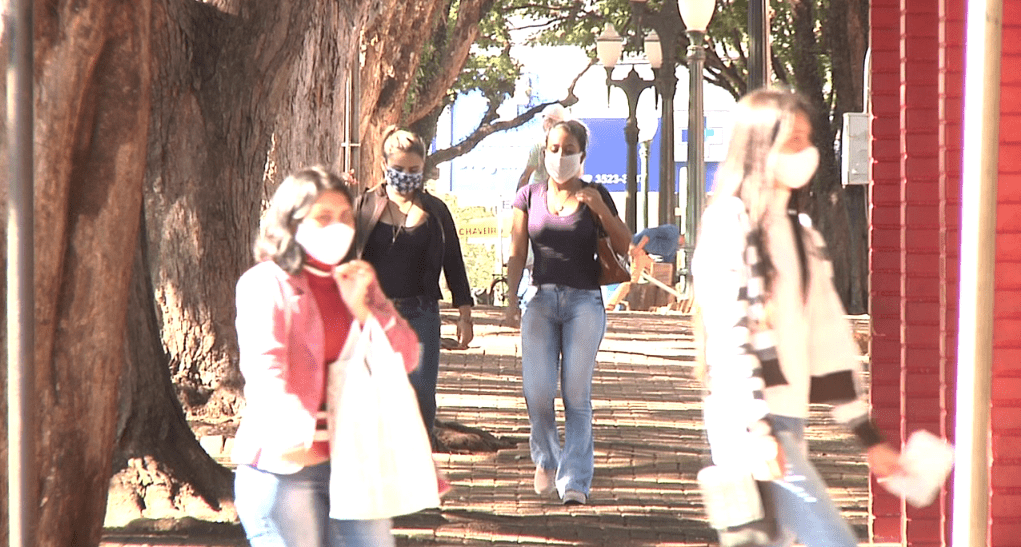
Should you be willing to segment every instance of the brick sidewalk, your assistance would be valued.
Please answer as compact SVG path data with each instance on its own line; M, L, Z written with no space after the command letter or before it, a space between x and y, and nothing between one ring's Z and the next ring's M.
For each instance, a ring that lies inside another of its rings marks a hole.
M704 520L694 474L708 462L708 449L701 429L699 384L693 379L693 348L690 325L687 316L631 312L610 314L607 336L599 353L593 388L594 428L596 467L589 504L566 509L555 497L541 498L532 491L533 466L528 453L528 420L521 392L519 332L499 326L500 315L497 309L481 307L475 310L476 338L468 351L443 351L438 392L438 419L480 428L516 443L516 447L487 455L447 455L440 461L455 487L445 498L441 509L396 519L395 528L399 546L471 545L704 546L713 544L715 536ZM827 422L826 412L818 412L811 435L814 456L837 502L862 538L866 532L867 470L853 440ZM445 310L444 337L453 337L452 312Z
M466 351L442 351L438 392L438 419L478 428L510 441L514 447L490 454L440 455L440 462L454 486L439 509L395 519L397 546L448 546L561 545L627 547L631 546L714 546L715 535L704 520L694 474L708 462L708 448L701 428L699 384L693 379L693 344L688 316L634 312L609 313L608 332L599 352L593 387L594 427L596 469L588 505L566 508L555 497L541 498L532 491L533 466L528 452L528 420L521 391L519 331L500 326L501 310L482 306L474 311L476 339ZM813 458L831 488L831 494L861 538L866 538L867 469L853 439L829 422L826 409L815 411L809 432ZM217 531L158 538L114 534L104 538L103 547L157 545L246 546L238 526L218 525ZM456 311L444 309L443 337L454 338Z

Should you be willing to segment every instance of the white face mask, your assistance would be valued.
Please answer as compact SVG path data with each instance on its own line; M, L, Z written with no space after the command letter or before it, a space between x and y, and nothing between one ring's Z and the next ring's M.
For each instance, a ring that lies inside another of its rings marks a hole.
M797 153L777 153L770 160L773 176L777 182L792 190L797 190L807 185L818 168L819 162L819 153L817 148L810 146Z
M298 227L295 234L295 240L305 251L307 255L322 263L330 265L338 265L348 252L355 235L354 228L342 222L334 223L324 227L318 226L310 222L301 222Z
M554 153L547 150L545 153L545 159L544 163L547 172L551 178L558 182L564 182L573 178L581 172L582 156L580 152L575 154L565 155L559 152Z

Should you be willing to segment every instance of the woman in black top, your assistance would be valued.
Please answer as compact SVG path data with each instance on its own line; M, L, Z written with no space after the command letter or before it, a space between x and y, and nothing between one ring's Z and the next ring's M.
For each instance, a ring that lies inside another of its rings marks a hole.
M440 341L440 321L438 303L442 296L439 286L440 270L444 272L454 305L460 312L456 334L461 347L467 347L473 337L471 314L472 298L455 226L449 210L442 201L424 190L425 145L419 137L408 131L392 127L384 132L382 149L384 181L362 194L356 204L357 234L357 255L374 266L384 292L418 335L421 347L419 367L408 376L416 392L421 413L427 429L432 434L436 411L435 395L438 372Z

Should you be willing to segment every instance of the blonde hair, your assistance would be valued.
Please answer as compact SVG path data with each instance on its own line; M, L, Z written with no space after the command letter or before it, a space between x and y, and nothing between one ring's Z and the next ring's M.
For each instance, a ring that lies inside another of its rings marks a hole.
M391 154L398 152L413 153L418 155L424 159L426 156L426 148L424 143L419 136L407 130L399 128L395 125L390 125L383 133L381 150L384 160L388 160Z

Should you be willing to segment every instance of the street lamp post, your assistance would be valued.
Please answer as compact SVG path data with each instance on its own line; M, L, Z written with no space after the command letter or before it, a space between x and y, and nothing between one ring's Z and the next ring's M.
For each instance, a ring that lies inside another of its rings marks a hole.
M675 197L676 185L674 114L674 98L678 81L676 75L678 38L681 33L681 22L677 1L663 1L658 12L653 12L648 9L645 0L632 0L632 10L644 25L654 29L645 39L645 51L655 74L659 92L662 98L661 123L661 144L659 174L659 219L662 224L676 224L675 208L678 201Z
M690 87L688 117L687 178L687 200L685 230L687 255L686 266L690 274L690 258L698 233L700 216L704 207L705 192L704 132L703 83L703 69L706 56L704 45L706 30L715 6L714 0L677 0L680 14L686 26L689 39L688 56L689 81Z
M634 234L637 227L637 182L638 160L638 139L639 131L637 119L637 111L638 101L642 92L656 83L652 80L646 80L640 76L633 66L624 79L612 79L612 72L623 50L623 43L620 36L608 22L603 32L597 39L597 54L606 71L606 83L609 91L609 86L617 87L623 90L628 101L629 113L624 130L627 147L625 223Z
M748 6L749 50L748 77L748 91L767 86L770 76L769 33L768 0L749 0Z

